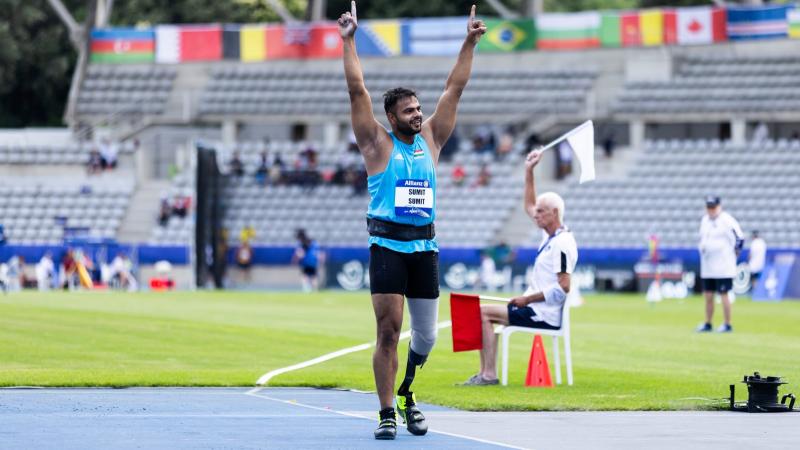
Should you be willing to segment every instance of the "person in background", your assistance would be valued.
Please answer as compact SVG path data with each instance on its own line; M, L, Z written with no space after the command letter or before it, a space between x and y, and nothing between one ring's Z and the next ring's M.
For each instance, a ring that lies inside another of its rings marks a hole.
M566 139L557 145L557 179L561 180L567 177L572 171L572 149Z
M296 232L296 238L298 241L298 246L295 251L292 262L299 264L302 275L302 284L304 292L318 291L318 268L320 261L320 252L316 242L309 237L304 229L298 229Z
M500 160L504 160L508 154L510 154L513 149L514 143L514 139L513 130L509 127L502 133L497 146L496 153L496 159Z
M496 286L495 282L496 276L496 265L490 253L489 249L481 251L481 262L479 274L479 280L482 288L488 292L492 292L496 290Z
M6 283L8 292L17 292L21 290L24 285L24 259L20 256L14 255L8 260L7 264Z
M613 133L608 133L602 143L605 157L609 159L613 156L614 149L616 144L615 142Z
M60 278L63 289L73 289L78 284L76 279L77 275L77 264L75 258L74 250L68 247L62 258L61 265L61 270L63 274Z
M475 185L481 187L488 186L491 181L491 174L488 167L487 163L482 163L475 182Z
M166 227L168 223L170 217L172 213L172 208L166 195L162 195L160 202L160 206L159 213L158 222L161 227Z
M236 252L236 260L237 264L243 272L243 277L246 282L251 281L251 274L250 270L252 265L253 252L251 242L256 237L256 229L251 225L242 228L239 238L240 244Z
M89 174L94 174L102 172L103 166L102 157L100 153L97 148L93 148L90 152L87 169Z
M35 272L38 291L49 291L56 278L55 267L51 252L47 251L42 257L35 267Z
M277 185L282 183L284 179L285 164L282 158L279 153L276 153L269 171L269 177L271 185Z
M458 163L454 166L451 176L454 185L459 186L463 186L467 175L465 170L462 164Z
M270 166L268 160L268 154L266 150L261 152L260 157L260 161L255 174L255 178L257 183L262 187L267 185L270 180L269 175Z
M752 238L749 255L748 262L750 273L750 277L752 289L754 290L764 268L766 260L767 246L765 240L760 235L758 230L753 230L751 238Z
M531 283L523 295L512 298L507 305L481 305L482 346L480 353L480 367L478 372L462 384L466 386L476 386L495 385L499 383L496 370L497 336L494 331L495 325L508 325L532 328L549 329L559 329L562 325L563 308L569 307L566 303L571 287L571 274L574 273L578 258L577 244L573 235L564 223L565 203L559 195L552 192L547 192L537 196L535 186L534 169L541 159L542 151L534 150L525 159L525 186L523 204L525 212L542 231L542 237L534 263Z
M752 140L755 143L761 143L769 139L769 130L766 124L763 121L758 123L753 133Z
M133 274L133 264L132 262L125 252L120 251L112 261L110 268L110 274L112 282L118 282L120 288L127 289L128 292L135 292L138 288L138 283Z
M232 158L229 163L230 172L236 177L240 177L244 175L244 165L240 157L240 153L236 150L233 154Z
M716 331L721 332L732 332L731 317L731 306L729 292L732 288L734 278L737 272L737 258L743 245L743 233L736 219L726 212L722 211L721 200L719 196L709 196L705 199L707 212L701 220L699 249L701 260L701 275L703 292L706 300L705 317L706 321L697 328L697 332L712 332L712 322L714 311L714 294L719 293L722 301L724 316L724 322Z
M101 158L101 164L103 169L112 169L116 168L119 149L118 145L107 138L103 138L100 143L99 147L99 151Z

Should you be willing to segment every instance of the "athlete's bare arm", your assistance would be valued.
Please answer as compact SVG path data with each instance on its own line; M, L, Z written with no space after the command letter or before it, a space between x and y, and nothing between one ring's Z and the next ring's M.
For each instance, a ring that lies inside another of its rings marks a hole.
M343 58L345 75L351 104L351 120L358 147L365 161L367 171L369 175L381 172L385 167L391 152L392 141L384 127L374 118L371 99L364 82L362 70L355 46L354 37L357 25L356 1L351 1L351 11L343 13L338 20L339 29L343 42Z
M542 152L538 150L532 150L527 156L525 162L525 181L524 204L524 208L527 214L533 219L535 214L537 199L533 171L535 167L540 161L542 156Z
M446 82L445 89L437 104L435 111L423 124L422 133L428 142L433 154L434 160L438 160L440 150L448 140L455 126L458 103L470 77L474 51L477 44L481 37L486 31L486 26L482 21L475 19L476 6L472 5L467 25L467 35L460 51L455 65L450 73Z

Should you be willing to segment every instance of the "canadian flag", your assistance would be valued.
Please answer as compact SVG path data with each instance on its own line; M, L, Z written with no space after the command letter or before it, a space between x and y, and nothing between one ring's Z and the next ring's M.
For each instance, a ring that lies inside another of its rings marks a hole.
M690 45L709 44L715 42L723 41L727 39L725 10L720 8L704 7L694 7L692 8L679 8L664 11L664 43L669 44Z

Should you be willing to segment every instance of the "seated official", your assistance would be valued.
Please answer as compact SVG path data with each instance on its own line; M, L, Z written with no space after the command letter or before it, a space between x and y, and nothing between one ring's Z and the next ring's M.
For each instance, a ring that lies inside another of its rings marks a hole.
M498 385L496 366L497 338L494 332L494 326L498 324L543 329L557 329L561 327L562 314L570 287L571 277L577 262L577 245L572 233L562 224L565 208L563 199L557 194L549 192L536 197L534 183L533 170L541 158L541 151L532 151L526 159L525 210L543 232L543 237L538 249L534 264L532 282L523 295L511 299L508 305L481 305L482 347L480 354L480 371L465 382L464 385Z

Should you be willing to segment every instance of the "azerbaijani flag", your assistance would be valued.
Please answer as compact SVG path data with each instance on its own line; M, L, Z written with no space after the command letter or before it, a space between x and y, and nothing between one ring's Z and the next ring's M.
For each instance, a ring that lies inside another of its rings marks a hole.
M153 29L115 28L108 29L94 29L91 33L91 61L102 63L149 63L154 61L155 43L155 35Z

